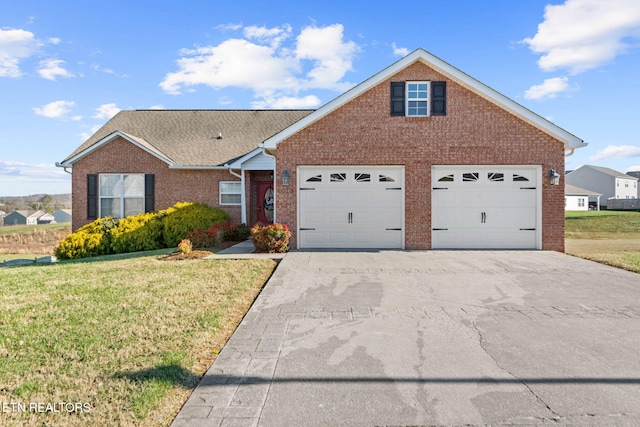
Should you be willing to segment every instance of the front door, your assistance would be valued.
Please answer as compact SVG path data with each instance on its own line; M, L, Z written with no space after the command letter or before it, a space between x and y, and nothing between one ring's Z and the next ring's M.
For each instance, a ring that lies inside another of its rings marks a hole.
M257 192L257 221L264 224L273 223L275 202L274 197L273 182L256 182Z

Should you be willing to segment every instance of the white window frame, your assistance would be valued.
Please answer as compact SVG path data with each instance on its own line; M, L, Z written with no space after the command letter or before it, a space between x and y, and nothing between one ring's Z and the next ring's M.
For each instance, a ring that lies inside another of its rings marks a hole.
M102 204L104 199L115 200L119 200L119 209L121 216L118 218L123 218L125 215L125 200L138 199L142 200L142 211L137 213L145 213L145 192L144 188L145 178L145 174L133 173L120 173L116 174L112 173L105 173L103 174L99 174L98 179L98 194L99 204L98 209L99 217L102 217ZM119 196L111 196L103 195L102 178L107 176L118 176L122 186ZM125 180L125 176L141 176L143 184L141 196L134 196L126 195L124 186Z
M583 198L578 198L578 202L577 200L578 207L584 207L585 205L585 199Z
M431 88L430 81L407 81L405 85L405 117L428 117L430 114L430 100ZM410 98L409 94L411 85L418 85L421 84L426 84L426 97ZM426 102L426 114L410 114L409 102Z
M222 206L238 206L242 205L242 181L219 181L219 204ZM228 203L223 202L223 195L236 195L240 196L238 203ZM228 186L226 185L233 184L234 186L238 186L239 191L229 191L223 187Z

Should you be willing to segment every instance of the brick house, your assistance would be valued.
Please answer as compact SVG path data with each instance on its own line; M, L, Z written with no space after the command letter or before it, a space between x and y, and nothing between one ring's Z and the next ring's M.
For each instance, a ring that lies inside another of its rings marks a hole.
M236 221L248 222L275 220L289 225L293 233L292 248L398 248L415 249L480 248L564 250L564 156L585 145L583 141L420 48L317 110L257 111L122 111L59 165L73 170L73 225L74 229L99 216L165 208L180 200L199 201L227 209Z

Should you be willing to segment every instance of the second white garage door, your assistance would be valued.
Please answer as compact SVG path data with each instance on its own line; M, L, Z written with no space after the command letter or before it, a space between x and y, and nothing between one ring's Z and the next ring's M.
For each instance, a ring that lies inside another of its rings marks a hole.
M432 248L440 249L541 249L541 223L540 216L541 194L541 168L537 166L514 166L510 165L484 166L464 165L466 166L432 166Z
M404 248L404 168L399 166L300 166L297 171L298 193L298 248Z

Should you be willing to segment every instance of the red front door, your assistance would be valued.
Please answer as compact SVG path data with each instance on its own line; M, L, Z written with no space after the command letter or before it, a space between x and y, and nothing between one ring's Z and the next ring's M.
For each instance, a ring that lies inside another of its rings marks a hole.
M266 224L273 223L274 217L274 210L275 204L273 186L273 182L256 182L257 192L257 221Z

